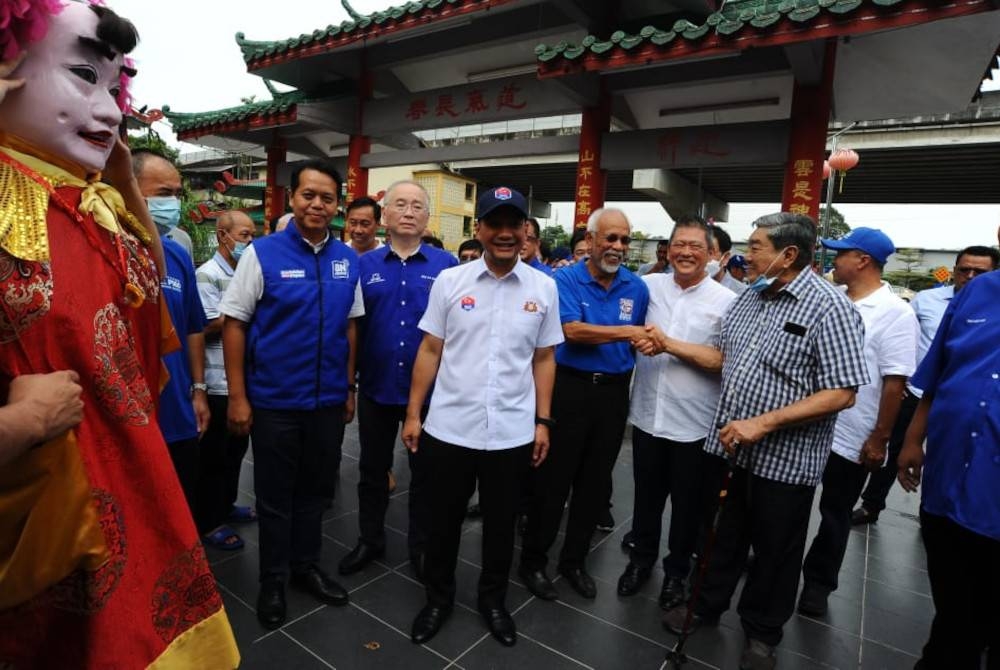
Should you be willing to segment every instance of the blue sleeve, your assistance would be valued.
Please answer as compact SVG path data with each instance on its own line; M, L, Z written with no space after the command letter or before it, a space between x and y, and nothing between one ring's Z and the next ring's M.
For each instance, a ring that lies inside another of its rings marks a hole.
M562 324L578 321L583 321L583 314L579 296L576 293L574 285L576 281L572 271L568 271L563 273L557 273L553 277L557 284L560 320Z
M934 396L941 374L947 363L947 356L946 343L954 316L955 310L963 303L963 299L968 295L968 291L963 291L950 301L930 346L916 372L910 380L910 384L914 387L922 390L924 397Z
M194 334L204 331L206 324L204 308L200 298L193 261L188 257L187 261L183 263L184 287L188 327L188 334Z

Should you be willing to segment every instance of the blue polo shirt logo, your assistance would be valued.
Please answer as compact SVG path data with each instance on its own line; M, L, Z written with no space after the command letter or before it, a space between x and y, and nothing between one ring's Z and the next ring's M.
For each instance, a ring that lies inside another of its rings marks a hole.
M630 321L633 311L633 299L629 298L621 298L619 301L619 321Z
M305 279L305 269L286 269L280 271L280 275L281 279Z
M347 279L349 276L349 261L345 259L340 260L335 260L331 262L333 279Z
M461 299L460 306L465 311L472 311L475 307L475 298L471 296L466 296Z
M371 285L379 283L382 283L386 281L379 273L374 273L367 279L366 285Z

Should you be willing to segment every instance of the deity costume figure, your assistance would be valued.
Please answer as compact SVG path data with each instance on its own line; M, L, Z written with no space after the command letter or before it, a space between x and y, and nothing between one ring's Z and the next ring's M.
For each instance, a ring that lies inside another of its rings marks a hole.
M84 417L77 429L22 454L0 470L0 668L235 668L240 660L229 622L156 421L165 337L172 334L151 249L153 235L128 210L126 202L136 208L131 181L125 195L98 180L103 169L121 189L123 175L130 175L127 150L116 140L123 113L117 104L123 81L133 74L123 57L138 41L133 26L107 8L72 1L60 6L50 0L29 0L0 8L0 19L30 4L52 8L45 36L28 46L26 56L7 77L25 80L21 87L0 90L0 403L5 403L10 380L20 375L75 369L83 386ZM0 36L5 63L11 63L10 42Z

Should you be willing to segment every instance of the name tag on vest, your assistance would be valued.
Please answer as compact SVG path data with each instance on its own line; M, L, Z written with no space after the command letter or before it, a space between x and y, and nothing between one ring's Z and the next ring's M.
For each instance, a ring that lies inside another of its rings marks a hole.
M280 277L283 279L301 279L305 278L305 269L286 269L280 271Z

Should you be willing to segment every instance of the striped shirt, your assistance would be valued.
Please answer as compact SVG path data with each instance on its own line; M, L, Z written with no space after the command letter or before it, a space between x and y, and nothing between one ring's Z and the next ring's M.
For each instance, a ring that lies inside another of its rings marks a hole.
M723 321L721 346L724 357L721 399L704 447L707 452L719 455L725 454L719 438L719 429L730 421L752 418L797 402L822 390L860 387L870 382L864 356L864 327L862 317L842 292L806 268L773 297L747 290L731 305ZM760 477L790 484L816 486L820 481L831 447L836 414L815 421L775 431L756 444L741 450L737 465Z
M197 269L196 276L198 290L205 313L206 321L211 321L221 316L219 305L225 292L234 274L234 270L220 253L216 252L213 257ZM225 370L221 335L206 338L205 353L205 380L208 387L208 393L212 395L228 395L227 381Z

